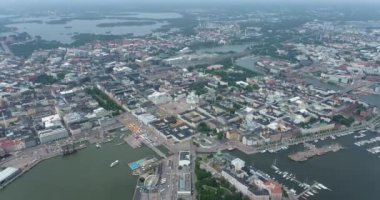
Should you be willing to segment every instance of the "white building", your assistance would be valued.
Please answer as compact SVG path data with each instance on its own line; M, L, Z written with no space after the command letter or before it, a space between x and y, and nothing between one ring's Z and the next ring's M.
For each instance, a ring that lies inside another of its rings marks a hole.
M269 193L266 189L256 189L245 183L243 179L241 178L236 177L235 175L230 172L226 170L222 170L221 176L224 178L239 191L246 196L251 200L270 200Z
M148 96L148 99L154 103L155 104L162 104L170 102L172 99L172 98L169 94L162 92L156 92L152 93L152 94Z
M38 136L40 140L41 144L42 144L54 141L65 138L69 136L68 132L65 128L61 127L62 128L52 129L46 129L38 132Z
M233 160L232 159L231 163L235 168L235 170L241 170L245 165L245 161L244 161L239 158L237 158Z
M180 151L179 154L179 166L189 166L191 164L190 153L189 151Z
M54 115L53 115L45 117L41 119L44 125L45 129L40 131L37 133L41 143L46 143L58 140L69 136L68 132L64 127L58 114Z

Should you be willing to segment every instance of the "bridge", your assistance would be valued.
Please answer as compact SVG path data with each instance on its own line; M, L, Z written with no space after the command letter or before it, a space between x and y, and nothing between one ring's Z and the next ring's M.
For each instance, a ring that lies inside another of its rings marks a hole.
M320 183L314 182L314 184L309 187L305 190L296 196L297 199L299 199L299 198L304 196L305 195L309 192L310 192L314 189L318 189L315 187Z

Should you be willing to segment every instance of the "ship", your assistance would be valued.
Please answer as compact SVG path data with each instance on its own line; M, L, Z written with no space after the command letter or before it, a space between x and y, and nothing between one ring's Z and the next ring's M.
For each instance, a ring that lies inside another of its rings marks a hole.
M366 136L364 133L360 133L359 135L355 135L354 138L357 139L362 138Z
M101 148L101 145L98 143L96 143L95 147L96 145L96 148Z
M110 166L111 168L117 165L118 163L119 165L119 160L116 160L110 164Z

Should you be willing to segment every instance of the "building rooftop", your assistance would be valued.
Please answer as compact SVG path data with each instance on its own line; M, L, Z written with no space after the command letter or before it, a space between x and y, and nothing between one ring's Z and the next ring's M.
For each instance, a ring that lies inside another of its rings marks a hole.
M12 175L16 173L19 169L11 167L7 167L7 168L1 171L0 172L0 183L2 182Z

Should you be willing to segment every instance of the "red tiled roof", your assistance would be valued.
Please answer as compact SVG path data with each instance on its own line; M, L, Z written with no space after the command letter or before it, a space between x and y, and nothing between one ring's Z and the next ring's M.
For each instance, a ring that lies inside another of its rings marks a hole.
M278 182L269 180L269 181L264 182L264 185L268 186L267 187L271 192L272 193L282 193L281 185Z

